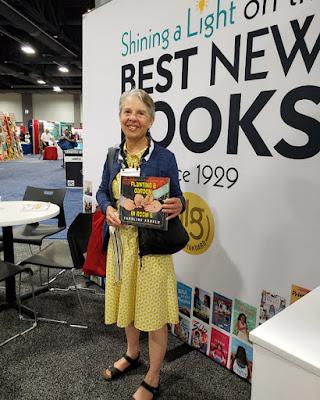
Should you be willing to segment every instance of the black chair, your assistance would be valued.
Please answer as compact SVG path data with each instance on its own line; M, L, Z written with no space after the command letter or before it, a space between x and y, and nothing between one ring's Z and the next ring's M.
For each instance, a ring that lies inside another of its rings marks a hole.
M63 203L66 191L65 188L54 189L46 188L42 188L27 186L23 199L27 201L41 201L54 203L60 207L60 212L57 217L52 218L58 220L57 224L34 223L25 225L18 227L13 230L13 241L16 243L25 243L25 244L41 246L43 239L65 229L66 225ZM0 242L4 236L0 234Z
M85 255L92 228L92 214L79 213L69 227L67 234L67 241L54 241L38 253L22 261L19 265L31 264L29 265L43 266L49 269L71 270L74 285L64 289L51 287L52 281L56 279L56 275L53 280L48 280L46 288L42 288L39 293L46 291L62 291L75 290L82 310L83 316L85 316L84 308L81 299L79 291L81 290L76 283L75 274L76 270L81 270L85 260ZM70 325L72 327L87 328L87 325L71 324L66 321L51 319L50 318L38 317L38 320L61 323Z
M19 315L22 320L21 311L21 299L20 301L21 293L21 274L26 272L29 276L29 279L32 291L33 304L34 320L32 320L32 326L10 337L4 341L0 343L0 347L6 344L12 340L29 332L34 329L37 325L37 318L35 306L35 297L33 281L32 276L33 278L33 272L31 268L27 267L22 267L18 265L6 262L0 260L0 282L7 280L5 279L16 277L16 275L19 275L19 293L17 298L17 302ZM7 308L2 309L0 304L0 310L3 310Z

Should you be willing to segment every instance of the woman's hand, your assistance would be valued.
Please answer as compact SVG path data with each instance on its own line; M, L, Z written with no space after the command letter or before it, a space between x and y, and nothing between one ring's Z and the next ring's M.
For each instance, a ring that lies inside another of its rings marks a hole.
M167 214L167 220L173 219L181 213L183 207L180 199L178 198L169 198L165 200L163 205L162 206L162 211Z
M162 204L157 200L153 200L152 202L144 206L144 210L148 212L155 213L160 212L162 208Z
M121 201L121 206L127 210L127 211L131 211L135 209L136 207L136 206L133 200L132 200L128 198L123 197Z
M115 210L112 206L108 206L106 212L106 221L109 226L119 227L121 224L121 222L119 218L119 215L116 209Z

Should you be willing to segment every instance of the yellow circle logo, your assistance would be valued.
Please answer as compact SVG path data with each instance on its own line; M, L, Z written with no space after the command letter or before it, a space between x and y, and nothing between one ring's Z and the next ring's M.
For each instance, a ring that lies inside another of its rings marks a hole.
M190 239L187 245L183 250L190 254L196 255L201 254L208 250L214 238L214 221L213 216L206 202L199 196L190 192L185 192L184 196L186 200L186 208L184 212L181 216L181 220L186 230L188 231Z

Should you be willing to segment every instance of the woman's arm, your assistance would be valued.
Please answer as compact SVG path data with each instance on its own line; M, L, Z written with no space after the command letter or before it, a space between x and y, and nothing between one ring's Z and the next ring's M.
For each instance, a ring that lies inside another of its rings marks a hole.
M108 161L107 159L104 165L101 183L98 189L96 196L99 206L101 210L105 215L107 224L113 226L120 226L121 224L117 210L113 207L112 202L110 197L109 186L110 172L108 166Z
M103 213L106 214L107 207L111 205L110 195L109 190L109 185L110 173L108 169L108 165L107 160L104 164L102 177L100 185L96 194L96 198L100 208Z

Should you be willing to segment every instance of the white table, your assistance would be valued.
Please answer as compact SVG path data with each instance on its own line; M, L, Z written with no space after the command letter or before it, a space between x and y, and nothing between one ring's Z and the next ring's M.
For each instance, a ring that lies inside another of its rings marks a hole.
M47 209L39 211L37 210L27 211L23 210L23 206L27 204L41 204L46 205L47 203L36 201L2 201L0 204L0 227L2 227L3 232L4 260L13 263L15 262L14 257L13 234L12 226L27 224L38 222L49 219L58 215L60 211L60 207L54 204L50 203ZM6 298L7 304L1 305L0 309L7 308L16 308L16 300L15 279L11 278L6 281Z
M318 287L257 328L250 332L250 338L253 343L253 361L252 400L268 400L273 399L290 400L295 399L320 400L320 287Z

